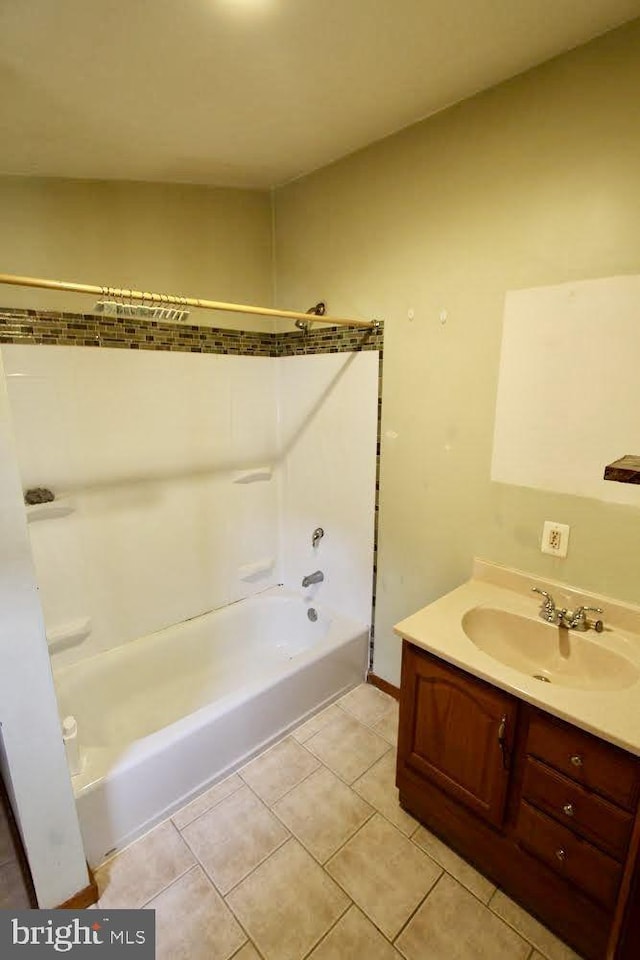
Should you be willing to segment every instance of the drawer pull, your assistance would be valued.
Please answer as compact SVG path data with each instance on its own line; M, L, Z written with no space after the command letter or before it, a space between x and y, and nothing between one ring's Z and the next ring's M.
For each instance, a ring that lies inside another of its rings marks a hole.
M575 754L570 756L570 761L573 766L580 768L583 766L584 762L582 755L578 754Z
M565 862L567 857L566 850L563 848L558 848L555 853L556 858L561 862Z
M569 817L573 817L575 812L574 808L572 803L565 803L562 808L564 814Z

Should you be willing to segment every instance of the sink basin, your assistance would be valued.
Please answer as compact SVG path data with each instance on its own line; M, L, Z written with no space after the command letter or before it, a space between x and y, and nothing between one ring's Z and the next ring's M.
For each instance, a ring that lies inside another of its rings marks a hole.
M465 613L462 619L462 629L474 645L497 661L537 679L566 687L605 691L628 688L638 681L640 673L636 665L625 657L592 639L590 634L567 629L496 608L476 607Z

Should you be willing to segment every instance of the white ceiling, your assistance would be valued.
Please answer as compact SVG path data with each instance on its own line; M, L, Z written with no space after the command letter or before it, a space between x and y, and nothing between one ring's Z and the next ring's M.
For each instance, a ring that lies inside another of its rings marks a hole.
M263 188L282 183L321 166L640 15L639 0L131 0L0 0L0 174L186 182Z

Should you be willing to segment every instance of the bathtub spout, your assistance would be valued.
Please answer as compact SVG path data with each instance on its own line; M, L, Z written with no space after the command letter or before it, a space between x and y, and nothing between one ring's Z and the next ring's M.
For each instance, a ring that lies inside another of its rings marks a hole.
M313 584L315 584L324 581L324 575L322 571L318 570L318 571L304 577L302 581L302 587L306 588Z

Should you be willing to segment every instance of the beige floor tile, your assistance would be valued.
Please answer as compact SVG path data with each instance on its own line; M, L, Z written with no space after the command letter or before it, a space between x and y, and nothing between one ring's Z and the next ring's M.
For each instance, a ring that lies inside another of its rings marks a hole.
M234 955L233 960L263 960L251 942L249 941L239 952Z
M365 724L372 725L381 719L390 709L395 701L391 697L369 683L360 685L340 699L338 703L341 708L348 711L359 720Z
M324 862L373 814L373 809L329 770L323 766L274 805L274 811L319 862Z
M228 903L266 960L301 960L349 906L349 899L295 839L291 839L227 896Z
M305 742L332 720L341 715L340 709L336 704L332 704L312 717L293 731L292 736L301 743Z
M549 960L579 960L578 955L539 922L498 889L492 898L489 905L491 910L493 911L515 929Z
M124 850L95 872L100 894L100 907L107 909L140 907L166 887L195 864L195 858L172 823L166 821Z
M412 838L412 839L449 873L453 876L465 887L487 905L496 889L494 884L485 877L432 833L421 825Z
M287 738L274 746L253 760L240 771L241 778L270 806L320 766L318 760L292 738Z
M242 778L234 774L212 787L176 812L172 818L176 826L181 829L189 823L243 786Z
M531 946L449 875L445 874L394 943L408 960L496 960L528 960Z
M29 897L18 862L14 860L7 860L0 868L0 909L9 909L14 910L31 908Z
M440 867L377 813L327 864L326 868L365 913L388 938L393 938L443 872Z
M311 954L308 960L400 960L400 955L356 906L352 906Z
M187 826L183 830L184 837L221 893L226 893L272 853L289 835L288 831L269 811L248 787L244 786Z
M399 806L398 791L395 785L396 756L395 751L389 751L359 779L352 785L354 790L402 831L406 836L410 836L418 826L418 822Z
M239 924L200 867L195 867L174 883L147 905L156 911L156 960L228 960L247 939Z
M351 783L360 776L378 759L386 752L390 750L389 744L349 714L341 710L340 715L335 717L310 739L304 745L345 781Z
M397 746L399 717L399 704L395 701L393 701L386 713L377 721L372 726L372 730L384 738L393 746Z

